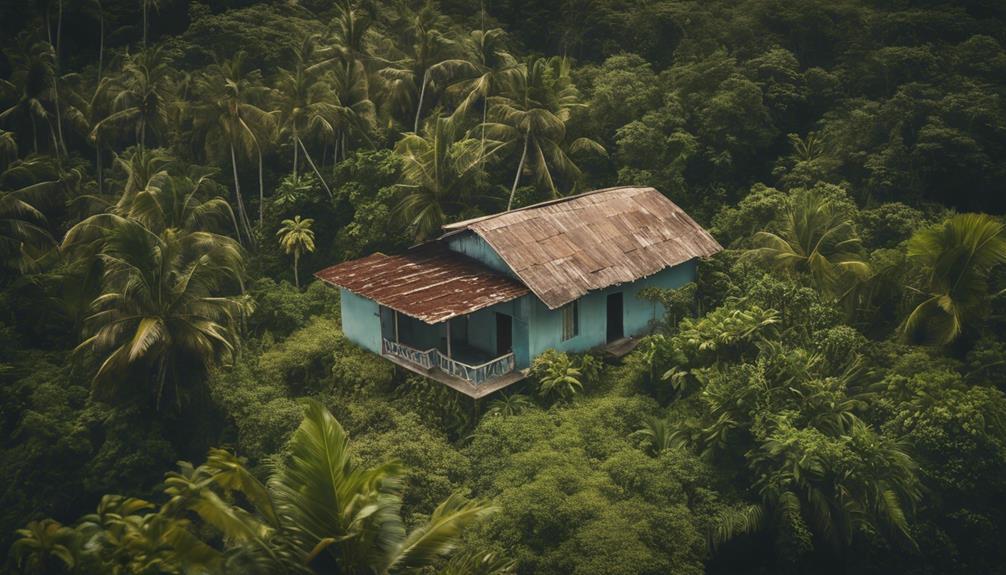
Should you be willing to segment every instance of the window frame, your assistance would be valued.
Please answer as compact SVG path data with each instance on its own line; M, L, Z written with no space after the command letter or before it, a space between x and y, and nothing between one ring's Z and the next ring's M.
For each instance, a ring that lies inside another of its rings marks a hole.
M579 336L579 299L568 303L560 308L562 312L561 319L562 330L561 335L561 341L567 341Z

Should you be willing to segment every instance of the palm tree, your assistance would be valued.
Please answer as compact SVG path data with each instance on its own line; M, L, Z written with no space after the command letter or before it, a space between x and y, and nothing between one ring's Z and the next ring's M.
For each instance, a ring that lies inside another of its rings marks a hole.
M181 473L169 473L166 492L173 498L163 507L171 515L190 510L224 534L227 540L241 545L236 558L265 567L265 572L281 572L308 564L315 573L365 573L416 572L450 553L457 547L463 530L493 511L489 507L453 494L433 511L428 521L407 532L400 516L403 469L394 461L366 469L351 458L348 435L326 407L314 400L306 400L306 415L288 443L288 456L275 470L265 486L246 470L241 460L224 450L212 450L206 464L194 469L183 463ZM215 491L240 492L255 512L233 506Z
M121 216L127 216L137 194L145 190L155 188L168 177L168 169L175 159L162 149L146 149L135 147L123 154L115 156L113 163L113 186L118 186L122 192L115 198L114 212ZM115 175L121 175L121 179L117 179Z
M498 91L499 85L508 73L516 67L517 61L505 48L506 34L502 29L498 29L472 31L463 45L466 58L473 66L477 73L474 77L460 80L448 87L448 91L455 91L460 93L462 97L451 118L460 118L468 115L475 106L481 104L482 118L480 126L482 147L484 151L486 138L485 131L488 117L489 103L488 99Z
M402 159L402 188L407 192L395 209L396 213L415 229L417 240L423 240L435 234L446 221L448 212L454 213L469 205L473 187L472 182L481 171L482 157L478 140L467 138L458 140L460 131L455 123L446 118L436 118L428 123L423 134L409 133L404 135L396 145L395 149Z
M347 60L334 67L328 77L331 84L333 102L328 114L321 117L329 123L325 130L333 135L334 153L334 163L338 162L339 156L338 151L341 143L343 160L349 155L347 143L350 136L356 136L369 144L373 143L370 137L376 126L376 107L370 96L369 82L365 66L362 62L355 60Z
M92 132L92 138L97 139L103 130L119 127L133 128L137 144L141 149L145 148L149 139L148 132L157 134L165 131L168 121L168 109L172 92L171 69L165 59L161 47L155 47L129 56L112 89L114 96L112 105L113 113L96 124Z
M237 234L237 222L233 212L224 198L213 194L214 188L219 186L213 180L214 170L201 174L196 174L195 178L188 176L159 176L153 184L136 193L128 208L127 217L139 223L147 229L155 233L160 234L170 229L192 232L205 232L223 234L225 229L233 227Z
M850 292L856 281L864 279L869 275L870 269L861 252L861 241L848 214L833 202L809 191L801 191L794 196L778 222L776 232L764 231L757 233L752 239L757 247L749 251L745 257L761 260L778 269L790 273L804 273L810 275L817 288L826 294L840 299Z
M11 553L17 564L24 572L44 574L55 572L60 564L66 568L73 568L77 562L72 549L74 532L71 528L63 526L57 521L50 519L30 522L26 528L17 530L20 537L11 547Z
M229 154L240 221L244 224L247 237L251 239L251 231L240 188L238 173L238 157L247 158L257 155L259 179L259 227L263 225L264 211L264 186L262 153L263 141L268 140L275 127L274 114L259 107L256 103L264 101L265 89L261 84L260 74L257 70L244 74L244 52L239 52L230 60L211 65L196 81L199 102L193 109L197 138L202 141L208 155L215 156Z
M16 138L14 133L8 131L0 130L0 172L2 172L16 160L18 156L18 147Z
M370 51L369 40L378 35L373 27L374 19L369 11L364 9L357 0L341 0L336 7L336 16L330 21L330 27L333 31L333 38L336 50L344 61L355 61L366 62L372 59Z
M335 60L329 59L313 64L311 63L317 51L316 44L319 38L315 36L308 36L295 52L295 65L293 70L280 69L278 94L279 93L282 122L282 131L290 137L293 148L293 166L292 175L299 175L299 155L302 150L306 159L330 196L331 191L303 143L303 137L313 130L330 139L334 138L333 119L339 116L339 111L333 101L331 85L322 74Z
M507 209L511 208L517 187L526 165L530 165L539 183L548 188L554 198L560 195L553 173L557 172L574 181L580 177L580 171L568 154L588 150L603 154L603 146L588 138L578 138L569 144L565 144L566 124L573 110L583 106L579 101L579 93L571 80L569 62L560 58L531 58L525 63L510 70L504 75L505 83L501 95L488 98L488 105L492 106L493 121L488 126L489 137L512 146L519 146L521 151Z
M395 45L407 47L397 60L386 62L388 66L380 71L387 83L388 99L403 112L415 105L413 132L419 132L423 108L428 91L434 91L448 84L452 76L460 70L471 69L471 63L457 57L457 44L449 35L450 20L438 12L433 2L427 1L416 11L408 11L394 29L405 30L405 36L399 39Z
M30 265L31 259L26 248L31 247L41 248L55 243L52 237L45 228L46 218L31 202L31 198L38 194L38 187L30 186L14 191L0 191L0 262L3 266L26 270Z
M170 381L177 402L181 402L180 386L187 382L183 371L192 366L208 368L234 352L237 345L237 326L244 309L242 301L235 297L218 295L234 286L240 286L243 273L243 255L235 240L214 233L168 227L158 234L136 221L111 214L101 214L83 220L68 232L63 243L63 250L89 245L96 251L103 265L102 292L92 303L93 314L85 320L90 334L77 348L91 350L96 356L104 358L93 380L99 392L109 384L122 382L126 375L151 374L154 384L155 407L159 409L166 385ZM168 215L145 210L150 218L167 223Z
M51 116L54 105L51 99L56 81L56 73L54 49L51 44L44 42L31 43L25 35L18 39L21 49L13 53L14 72L11 81L0 79L0 89L8 93L14 101L13 105L0 112L0 122L7 122L13 119L28 120L32 139L32 151L38 154L38 122L44 122L48 127L54 155L59 156L59 143L52 123Z
M908 242L908 256L926 270L921 289L910 288L926 298L914 308L902 325L903 334L913 338L926 339L941 344L950 343L972 324L982 318L981 311L989 296L988 276L993 267L1006 263L1006 226L991 216L984 214L960 214L951 217L942 223L920 230Z
M299 290L299 260L303 252L311 253L315 250L314 233L311 229L314 220L309 218L303 219L298 215L291 219L282 220L282 226L277 233L281 247L287 255L293 254L293 266L295 281L295 285Z

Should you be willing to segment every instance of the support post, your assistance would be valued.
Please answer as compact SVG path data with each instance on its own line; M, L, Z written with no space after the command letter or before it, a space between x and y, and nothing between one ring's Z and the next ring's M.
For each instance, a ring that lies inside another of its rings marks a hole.
M450 320L447 320L446 325L446 340L447 354L448 358L452 358L451 347L451 333Z
M394 334L396 343L400 343L399 338L399 315L397 310L393 310L394 316Z

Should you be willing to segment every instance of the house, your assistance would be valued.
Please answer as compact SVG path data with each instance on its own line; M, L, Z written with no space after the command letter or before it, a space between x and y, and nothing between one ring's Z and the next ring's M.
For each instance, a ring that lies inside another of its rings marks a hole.
M327 268L314 275L341 290L342 329L349 340L405 368L442 382L477 399L524 378L532 360L547 349L578 352L609 346L627 350L635 337L647 333L664 312L659 304L639 298L639 291L648 287L675 288L695 279L697 260L722 251L716 240L670 200L653 188L620 187L600 190L444 226L442 237L398 255L374 254Z

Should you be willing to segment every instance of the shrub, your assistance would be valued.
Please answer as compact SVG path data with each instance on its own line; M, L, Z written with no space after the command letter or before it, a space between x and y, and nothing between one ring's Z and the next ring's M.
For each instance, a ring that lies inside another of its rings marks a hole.
M567 401L583 389L583 374L568 354L550 349L538 356L532 363L530 371L532 377L538 381L538 394L548 399L556 401Z

